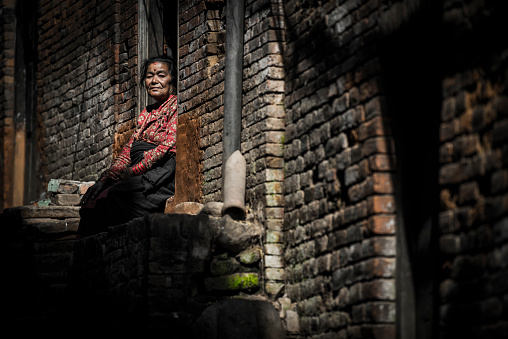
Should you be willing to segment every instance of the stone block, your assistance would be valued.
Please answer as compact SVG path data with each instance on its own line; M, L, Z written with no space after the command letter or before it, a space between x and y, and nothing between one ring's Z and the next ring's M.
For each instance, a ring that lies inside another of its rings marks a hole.
M285 276L285 272L284 269L280 268L266 268L266 272L265 272L267 280L275 280L284 281Z
M215 230L217 244L226 249L234 253L238 253L248 248L254 239L261 236L264 232L260 224L233 220L230 215L226 215L220 219L219 228Z
M59 179L52 179L48 182L48 186L47 188L48 192L52 193L65 194L75 194L80 193L80 189L83 184L87 185L88 183L83 183L79 181Z
M282 243L283 241L283 232L278 231L268 230L266 234L266 242L269 243Z
M78 194L57 194L54 198L54 204L58 206L78 206L81 198L82 197Z
M257 247L249 248L241 252L238 257L241 263L247 265L251 265L257 262L261 259L261 250L260 248L256 246Z
M210 203L206 203L200 211L200 213L204 213L209 215L213 217L218 217L218 218L222 217L222 213L223 203L221 202L208 202Z
M281 255L283 254L284 246L281 244L271 243L267 243L269 244L265 244L264 249L265 247L265 253L271 255Z
M299 317L297 312L293 310L290 310L286 311L286 319L285 317L286 325L286 329L289 333L294 334L296 334L300 332L300 330Z
M188 214L195 215L199 213L203 207L203 204L198 203L194 202L184 202L177 205L176 205L174 209L174 213L179 214Z
M265 290L268 295L273 296L279 296L282 291L283 291L284 285L283 283L275 281L267 281L265 285Z
M214 258L210 264L210 273L214 276L222 276L239 272L241 268L241 264L234 258L229 257L225 259Z

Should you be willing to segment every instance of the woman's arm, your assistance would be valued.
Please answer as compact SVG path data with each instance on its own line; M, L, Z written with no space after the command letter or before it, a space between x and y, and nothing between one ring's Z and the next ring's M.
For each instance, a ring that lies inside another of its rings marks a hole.
M108 169L101 174L99 180L106 181L110 179L116 181L120 180L123 172L127 169L131 162L130 153L132 144L137 137L146 119L148 118L146 109L141 112L137 122L136 129L125 146L123 148L121 153L117 157L109 169Z
M176 116L175 114L174 121L168 124L165 132L158 133L159 139L163 140L157 147L144 153L144 159L134 166L133 167L133 172L136 174L140 174L144 173L151 168L170 151L175 149L174 147L176 143Z
M110 168L103 172L100 177L99 180L103 181L107 181L109 179L113 180L118 181L122 172L128 167L131 161L130 158L130 152L133 140L134 140L134 133L130 139L128 143L124 146L121 153L117 157L113 163Z
M177 119L176 97L165 110L167 115L157 127L155 131L148 133L151 142L158 143L157 147L144 153L144 159L132 168L134 174L140 174L144 173L151 168L170 151L176 151L175 144L176 146Z

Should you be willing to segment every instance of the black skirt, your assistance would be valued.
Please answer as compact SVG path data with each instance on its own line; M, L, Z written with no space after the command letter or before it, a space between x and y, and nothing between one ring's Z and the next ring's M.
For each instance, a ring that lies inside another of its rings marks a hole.
M135 218L152 213L159 213L164 212L166 200L175 194L175 171L176 167L175 154L170 152L151 169L142 175L136 175L114 183L104 191L93 201L80 209L80 221L78 232L79 236L86 236L105 231L106 227L125 223ZM142 160L144 152L157 147L152 144L136 140L131 147L131 167Z

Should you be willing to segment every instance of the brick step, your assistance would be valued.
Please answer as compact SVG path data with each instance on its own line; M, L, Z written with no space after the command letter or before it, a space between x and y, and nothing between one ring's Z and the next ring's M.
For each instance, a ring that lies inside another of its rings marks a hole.
M95 183L92 181L88 182L84 182L72 180L58 179L51 179L48 184L47 189L47 198L37 201L34 205L41 206L48 206L52 205L57 206L78 206L81 198L86 192L89 187Z
M42 217L30 218L24 218L22 221L22 225L32 227L44 234L53 234L67 232L76 232L78 228L79 222L79 214L78 217L65 217L65 219L58 219Z
M57 219L74 218L79 218L79 206L43 206L31 205L29 206L22 206L10 208L5 210L5 212L14 217L22 219L47 218Z
M10 208L4 210L0 219L2 224L19 227L33 236L37 237L37 235L44 237L51 235L56 236L60 234L76 233L79 223L79 203L82 196L94 182L82 182L73 180L57 179L51 179L48 184L46 198L40 200L27 205Z

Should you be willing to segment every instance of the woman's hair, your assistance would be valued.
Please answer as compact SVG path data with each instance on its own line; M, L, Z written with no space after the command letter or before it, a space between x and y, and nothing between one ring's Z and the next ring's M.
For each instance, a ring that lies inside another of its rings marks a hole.
M162 56L158 56L150 58L145 61L144 62L141 69L141 75L140 80L139 82L141 87L145 87L145 80L146 78L149 65L155 62L159 62L164 63L167 65L171 79L171 83L174 87L176 71L175 68L175 64L173 58L166 55L160 55Z

